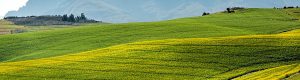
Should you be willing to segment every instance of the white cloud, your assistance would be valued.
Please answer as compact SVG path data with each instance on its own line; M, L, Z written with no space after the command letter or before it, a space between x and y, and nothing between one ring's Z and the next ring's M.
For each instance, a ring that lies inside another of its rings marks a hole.
M17 10L21 7L26 5L26 2L29 0L0 0L0 18L4 18L2 17L6 15L5 14L9 11L12 11Z

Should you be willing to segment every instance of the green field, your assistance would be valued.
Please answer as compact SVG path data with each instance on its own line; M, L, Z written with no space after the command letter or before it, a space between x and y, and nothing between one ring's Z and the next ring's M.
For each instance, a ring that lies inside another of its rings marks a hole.
M19 34L7 35L0 36L0 62L0 79L9 79L13 80L18 79L49 79L53 80L68 79L214 79L218 80L227 79L273 79L281 79L293 75L295 76L289 78L297 77L297 72L299 72L300 46L300 30L294 30L300 27L300 23L297 19L299 14L293 13L299 9L292 10L272 9L243 9L230 14L222 12L216 13L208 16L184 18L172 20L156 22L129 23L119 24L108 24L104 25L98 24L85 24L78 27L44 31L38 31ZM275 74L272 76L265 76L270 74Z
M287 75L298 72L300 69L299 64L300 30L280 34L268 35L242 36L217 38L198 38L176 39L160 40L140 42L125 44L101 49L73 54L56 57L33 60L14 62L8 62L0 64L1 79L142 79L219 79L229 79L255 71L283 65L293 64L297 64L298 67L290 73L283 74L283 76L270 77L277 79L283 78ZM276 73L265 71L264 74L268 75ZM285 67L279 70L285 70ZM263 77L265 76L260 74L258 75ZM291 71L288 67L287 71ZM281 74L285 72L277 72Z
M217 13L209 16L201 17L195 17L166 21L157 22L139 23L115 24L105 25L91 24L80 26L82 27L67 29L63 29L51 31L36 32L21 34L14 35L0 36L1 41L0 44L0 55L1 53L0 61L16 61L34 59L56 56L67 54L74 53L112 46L132 42L153 40L168 39L191 38L221 37L228 36L246 35L259 34L264 34L279 33L284 31L288 31L299 27L300 23L297 21L292 21L293 17L292 17L282 10L268 9L247 9L233 14L223 13Z
M299 72L297 73L292 75L288 78L286 79L291 80L296 80L300 79L300 75Z

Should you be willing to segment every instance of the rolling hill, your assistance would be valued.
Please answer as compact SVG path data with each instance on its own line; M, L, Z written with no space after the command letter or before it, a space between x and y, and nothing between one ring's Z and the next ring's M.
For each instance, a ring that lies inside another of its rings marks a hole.
M119 45L111 47L73 54L56 57L14 62L0 63L0 79L7 79L53 79L57 80L64 79L214 79L218 80L233 79L242 80L249 79L258 80L256 79L268 80L272 79L272 80L284 78L286 76L300 71L299 65L300 37L300 30L291 31L291 32L269 35L255 35L217 38L197 38L175 39L160 40L140 42ZM294 65L274 69L278 72L278 73L274 73L273 67L284 65L292 64ZM265 75L260 74L256 75L254 74L261 73L259 70L269 69L273 71L261 71ZM290 71L287 74L286 71ZM279 76L276 74L282 74Z
M152 22L100 25L102 24L85 24L80 27L38 32L33 32L18 34L0 36L0 61L0 79L51 79L55 80L74 79L217 79L248 79L254 76L258 79L269 79L296 78L299 70L300 30L296 30L300 25L298 17L300 9L261 9L254 8L239 10L233 13L220 12L206 16L184 18L166 21ZM292 77L288 76L295 75Z
M47 57L57 56L91 50L99 48L103 48L115 45L139 41L155 40L175 38L195 38L216 37L233 36L242 35L261 34L265 34L278 33L291 30L297 28L300 24L297 20L293 20L294 17L290 16L284 10L268 9L246 9L233 14L223 13L217 13L209 16L185 18L167 21L156 22L140 23L114 24L105 25L95 24L88 24L78 28L64 29L52 31L37 32L21 34L0 36L1 41L0 44L0 55L1 53L0 61L18 61L22 60L35 59Z

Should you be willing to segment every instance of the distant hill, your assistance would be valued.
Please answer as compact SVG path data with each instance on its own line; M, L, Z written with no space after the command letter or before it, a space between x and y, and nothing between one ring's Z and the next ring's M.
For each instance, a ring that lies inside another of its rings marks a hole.
M87 17L89 17L96 20L108 22L126 22L149 21L155 21L171 19L185 17L196 16L200 15L204 12L215 12L223 10L227 7L239 6L244 7L270 7L268 8L277 7L282 7L286 5L294 5L292 6L300 5L300 2L296 0L224 0L226 1L220 0L147 0L145 1L137 0L82 0L29 0L26 6L21 8L19 11L13 11L9 12L6 16L22 16L43 15L47 15L68 14L73 13L78 16L81 13L86 13Z
M76 25L82 23L97 23L101 21L90 20L90 19L83 20L79 20L75 21L76 20L75 18L77 17L74 17L74 21L70 21L66 20L64 22L63 18L65 17L58 15L53 16L47 15L49 16L35 16L19 17L5 17L4 19L8 21L10 21L17 25L22 25L35 26L50 25ZM68 16L67 17L68 19Z
M9 21L4 20L0 20L0 35L10 34L19 33L23 32L24 28L24 26L16 25L13 23Z

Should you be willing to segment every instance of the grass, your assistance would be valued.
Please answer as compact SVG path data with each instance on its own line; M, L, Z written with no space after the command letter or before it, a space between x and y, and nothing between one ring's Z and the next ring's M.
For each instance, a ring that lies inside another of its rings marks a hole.
M299 63L300 55L299 53L300 49L300 30L293 31L279 34L267 35L255 35L231 37L209 38L196 38L174 39L147 41L124 44L80 53L42 59L0 63L0 79L29 79L33 80L48 79L54 80L73 79L217 79L215 80L238 78L243 75L260 70L266 70L261 73L265 72L275 74L273 71L280 73L285 73L285 70L296 69L291 72L285 74L292 74L300 70L299 68L293 68ZM270 78L279 79L282 77L272 76ZM277 67L280 66L284 66L274 69L271 67ZM263 75L256 77L264 77Z
M98 24L89 24L74 28L63 29L39 32L33 32L21 34L9 35L0 36L1 41L0 44L0 53L1 55L0 60L5 62L10 61L19 61L37 59L58 56L92 50L100 48L104 48L116 45L124 44L134 42L153 40L170 39L193 38L221 37L230 36L250 35L259 34L266 34L279 33L299 28L300 22L292 20L294 17L286 13L287 11L283 10L269 9L247 9L245 10L240 10L233 14L223 13L217 13L212 15L201 17L192 17L166 21L154 22L137 23L115 24L100 25Z
M286 78L286 80L296 80L300 79L300 75L299 72L295 74L290 76L291 77Z
M184 18L172 20L155 22L132 23L120 24L86 24L71 28L48 30L47 25L45 30L41 31L38 29L44 29L44 26L38 27L31 32L26 33L0 36L0 71L0 79L19 80L34 80L49 79L54 80L77 79L206 79L218 80L229 79L243 80L246 79L271 79L277 80L285 78L293 80L298 78L300 53L300 29L296 30L300 25L298 18L300 13L297 13L300 9L245 9L236 11L236 13L230 14L222 12L213 14L208 16Z
M242 76L234 80L277 80L286 78L289 75L296 73L300 71L300 65L298 64L293 64L291 65L287 65L278 67L265 70L256 72L254 73L248 74L244 76ZM295 76L294 77L295 79Z

